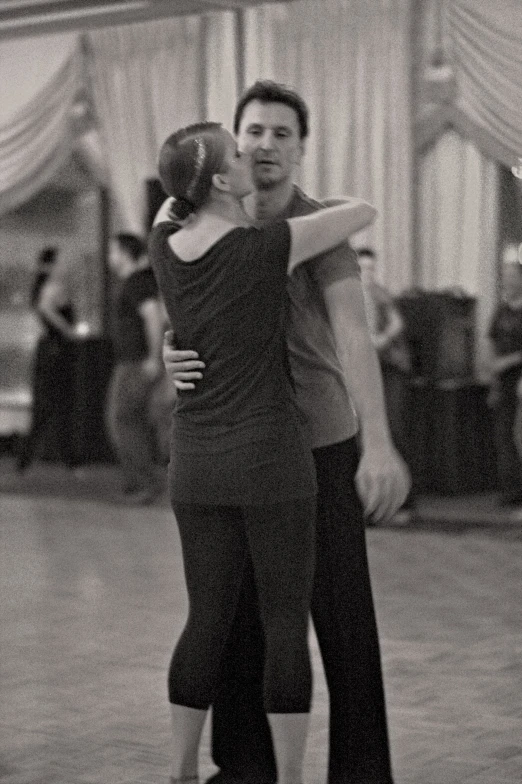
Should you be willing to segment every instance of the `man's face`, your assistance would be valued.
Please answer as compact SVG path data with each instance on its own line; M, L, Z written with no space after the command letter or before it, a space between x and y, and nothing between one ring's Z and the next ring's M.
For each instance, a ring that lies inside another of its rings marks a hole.
M299 122L296 112L290 107L281 103L263 103L256 100L248 103L243 112L237 136L238 147L242 151L251 154L254 181L257 188L269 189L288 179L293 179L295 167L299 165L304 151L304 146L299 134Z

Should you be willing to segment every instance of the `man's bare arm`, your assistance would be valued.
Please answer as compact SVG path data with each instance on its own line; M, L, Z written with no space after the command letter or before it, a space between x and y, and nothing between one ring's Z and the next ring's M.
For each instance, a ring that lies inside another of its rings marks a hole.
M337 351L344 373L349 393L359 419L361 435L361 458L356 477L357 486L366 514L378 521L389 519L404 503L411 485L408 469L392 442L386 414L381 372L377 354L372 344L365 313L362 285L358 277L349 277L329 283L323 289L325 303L337 346Z

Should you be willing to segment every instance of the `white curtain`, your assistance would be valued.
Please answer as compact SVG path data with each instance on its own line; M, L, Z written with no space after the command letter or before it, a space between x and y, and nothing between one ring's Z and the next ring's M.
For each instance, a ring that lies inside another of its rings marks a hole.
M513 165L522 153L522 0L449 0L444 3L442 19L445 47L449 54L458 87L458 94L453 107L453 118L455 123L467 137L472 138L489 156L501 161L507 166Z
M489 346L486 338L490 318L497 299L497 257L499 181L497 163L484 156L474 144L453 130L449 130L427 151L420 161L419 181L419 224L417 228L420 240L419 285L426 290L435 290L456 288L477 299L476 328L476 369L478 377L485 376L489 357Z
M0 52L0 215L12 210L29 199L48 183L70 155L74 144L74 132L72 120L72 110L82 82L82 62L77 35L58 35L1 42Z
M365 235L354 238L354 242L374 245L378 253L380 277L392 291L399 292L411 283L411 153L410 112L410 0L325 0L300 0L288 4L266 5L246 11L245 84L249 85L258 78L270 78L294 86L307 101L311 115L311 132L301 174L301 185L314 197L351 193L367 198L379 209L379 220Z
M157 157L162 142L179 127L211 117L230 125L233 104L236 99L232 15L224 13L201 16L180 17L95 31L88 35L89 64L94 105L106 154L106 161L117 212L115 222L122 228L139 233L143 232L146 204L145 179L157 177Z
M158 147L168 134L178 126L199 120L202 116L200 93L201 87L201 20L195 16L96 30L88 34L88 59L94 107L105 152L113 198L117 211L114 228L142 233L146 208L145 180L156 175Z
M238 80L241 76L236 23L236 15L230 11L205 15L205 119L222 123L227 129L232 130L232 124L236 102L238 97Z

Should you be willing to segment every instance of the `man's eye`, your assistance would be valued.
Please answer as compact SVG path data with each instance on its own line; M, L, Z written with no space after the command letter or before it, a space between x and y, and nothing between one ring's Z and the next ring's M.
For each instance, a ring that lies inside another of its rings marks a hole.
M258 129L251 129L249 132L249 134L253 136L257 136L261 135L261 131Z

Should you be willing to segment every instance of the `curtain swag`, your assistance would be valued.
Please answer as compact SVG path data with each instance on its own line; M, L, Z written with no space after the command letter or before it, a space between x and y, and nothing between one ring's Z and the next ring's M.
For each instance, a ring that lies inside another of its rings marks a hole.
M29 199L42 188L69 157L74 145L74 136L71 124L71 111L82 80L80 52L76 46L36 94L20 107L0 125L0 215L15 208ZM37 46L35 56L45 55L44 47L39 53ZM20 67L25 66L22 60Z

